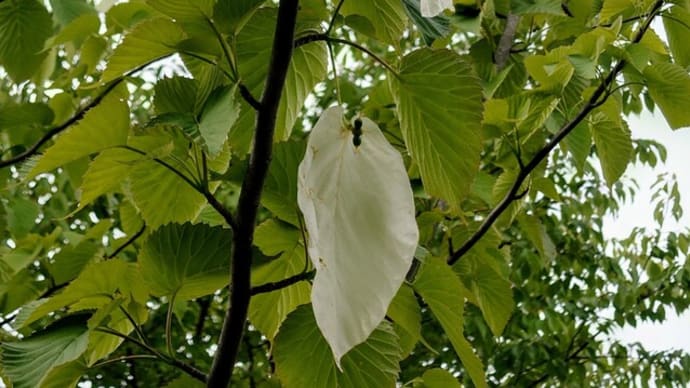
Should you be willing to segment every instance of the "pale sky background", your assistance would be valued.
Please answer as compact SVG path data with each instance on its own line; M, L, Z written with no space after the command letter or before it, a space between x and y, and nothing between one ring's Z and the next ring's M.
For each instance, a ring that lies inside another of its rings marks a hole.
M634 200L622 206L617 218L606 219L604 230L606 237L626 237L635 226L655 227L656 223L653 219L653 203L651 199L652 192L649 188L656 181L657 175L664 172L675 173L682 198L682 206L685 212L682 218L677 222L671 218L666 220L661 230L679 232L690 227L690 127L673 131L669 127L658 109L654 114L645 111L639 117L631 116L628 121L634 138L650 138L664 144L669 154L665 164L660 164L654 169L637 165L629 166L624 175L636 178L640 188ZM639 341L647 348L657 350L682 349L690 352L690 314L686 313L679 317L671 309L667 309L667 321L662 324L645 323L635 328L627 326L618 332L618 337L630 343Z

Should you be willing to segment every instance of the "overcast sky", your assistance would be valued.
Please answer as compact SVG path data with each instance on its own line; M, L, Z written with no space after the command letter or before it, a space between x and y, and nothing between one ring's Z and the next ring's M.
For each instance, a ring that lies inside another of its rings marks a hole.
M667 162L653 169L636 165L630 165L625 175L636 179L640 187L635 200L624 205L616 219L607 219L604 230L607 237L627 237L634 226L656 227L653 217L653 204L650 187L656 180L658 174L665 172L676 173L685 213L678 223L671 219L666 219L662 230L679 232L687 229L690 225L690 128L681 129L674 131L669 128L658 109L654 114L645 111L640 117L629 117L629 123L634 138L651 138L665 145L668 152ZM682 348L690 353L690 314L686 313L679 317L674 314L671 309L667 309L667 321L661 325L648 323L640 325L636 328L626 327L619 332L619 337L628 342L641 342L647 349L662 350L677 349Z

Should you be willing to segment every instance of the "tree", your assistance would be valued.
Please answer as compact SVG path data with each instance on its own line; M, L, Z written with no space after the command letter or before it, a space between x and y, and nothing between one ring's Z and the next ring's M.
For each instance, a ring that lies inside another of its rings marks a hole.
M166 386L395 386L510 385L682 385L690 381L690 357L682 352L650 352L640 345L627 346L611 336L615 327L647 320L664 321L666 309L688 309L688 234L636 228L628 239L605 240L601 220L634 194L634 185L621 177L632 161L655 166L667 151L652 140L632 139L625 118L644 109L659 109L673 129L690 125L690 58L683 42L690 38L690 4L682 0L456 0L454 5L432 0L277 0L146 0L122 2L7 0L0 2L0 107L3 243L0 256L1 374L14 387L73 386L81 380L99 385ZM311 193L332 181L318 150L337 143L329 156L338 167L333 201L322 204L325 209L337 208L339 224L308 210ZM682 214L677 183L662 175L656 188L658 222ZM667 43L654 31L653 20L662 20ZM313 254L331 247L341 261ZM315 138L329 131L335 134L317 147ZM391 252L368 258L360 252L384 252Z

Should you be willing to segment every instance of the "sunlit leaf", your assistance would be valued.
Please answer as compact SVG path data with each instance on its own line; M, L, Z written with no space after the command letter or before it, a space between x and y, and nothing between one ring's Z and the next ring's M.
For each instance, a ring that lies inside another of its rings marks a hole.
M457 206L464 198L468 192L478 166L481 147L480 131L482 114L482 94L480 85L470 66L456 54L447 50L420 49L404 57L400 72L400 78L393 81L398 89L398 112L403 135L412 157L418 164L425 190L431 195L447 200L453 206Z

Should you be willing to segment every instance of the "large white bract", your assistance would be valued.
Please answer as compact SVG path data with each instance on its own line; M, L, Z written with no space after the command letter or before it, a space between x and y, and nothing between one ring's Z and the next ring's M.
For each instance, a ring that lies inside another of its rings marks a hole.
M441 13L446 9L454 10L453 0L421 0L420 5L421 15L424 17L432 17L436 16Z
M389 144L376 124L366 118L362 119L362 143L358 148L353 145L352 134L344 125L343 108L335 106L327 109L321 116L310 135L305 156L299 167L298 188L298 203L304 217L308 235L308 251L316 271L311 297L317 324L331 348L338 366L342 356L355 346L364 341L384 319L388 306L402 283L411 264L418 240L413 195L401 155Z

